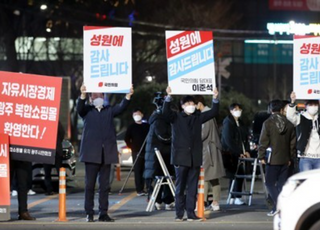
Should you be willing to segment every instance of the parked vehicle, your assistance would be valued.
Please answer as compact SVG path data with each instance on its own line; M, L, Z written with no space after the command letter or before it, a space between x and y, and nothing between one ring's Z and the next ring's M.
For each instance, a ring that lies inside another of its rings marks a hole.
M320 182L320 169L317 170L312 170L299 173L294 175L288 179L281 192L278 198L277 207L279 213L274 216L274 230L320 230Z
M66 170L66 178L67 180L71 180L75 176L76 170L76 161L75 150L72 144L69 140L63 140L62 144L63 150L63 159L62 166L67 169ZM39 163L34 163L32 169L33 167L33 182L35 183L44 182L45 173L44 172L43 164ZM55 167L53 167L51 173L52 182L53 181L59 181L59 171L58 173Z
M119 155L119 162L121 167L132 167L133 163L132 153L130 148L128 148L124 140L126 131L121 131L117 136L117 144Z

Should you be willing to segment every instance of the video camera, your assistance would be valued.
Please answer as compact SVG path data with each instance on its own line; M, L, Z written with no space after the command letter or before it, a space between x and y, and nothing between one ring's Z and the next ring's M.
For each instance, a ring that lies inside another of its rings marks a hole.
M156 105L158 107L156 108L161 108L163 105L165 99L163 95L162 97L162 92L157 92L156 91L155 96L152 103Z

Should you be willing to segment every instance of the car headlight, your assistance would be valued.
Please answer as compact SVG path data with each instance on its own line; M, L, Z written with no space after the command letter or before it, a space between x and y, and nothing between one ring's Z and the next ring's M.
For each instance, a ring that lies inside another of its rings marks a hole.
M121 150L121 154L131 154L131 149L127 147L122 147Z

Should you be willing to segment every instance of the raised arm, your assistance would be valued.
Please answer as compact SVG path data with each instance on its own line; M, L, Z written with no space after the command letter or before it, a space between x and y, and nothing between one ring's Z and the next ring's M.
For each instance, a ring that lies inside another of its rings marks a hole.
M295 126L299 125L300 121L300 113L299 115L296 111L296 107L295 103L296 99L296 95L295 92L292 92L290 96L291 100L291 102L288 107L286 116L289 121Z
M212 106L210 110L205 112L201 113L200 118L202 123L203 123L213 118L218 116L219 112L219 106L218 93L219 95L217 88L215 88L213 92L212 102Z
M85 101L86 103L86 88L84 84L82 84L82 86L80 88L81 94L79 98L78 97L77 106L77 111L81 118L85 117L89 110L89 106L86 106Z
M123 112L125 110L129 103L132 95L133 95L134 92L133 85L130 89L130 91L121 102L120 104L117 104L112 108L113 116L116 116Z
M177 115L176 112L172 111L171 106L171 99L172 101L171 92L171 88L168 86L166 90L167 94L167 97L166 97L163 105L162 112L165 118L172 123L175 119Z

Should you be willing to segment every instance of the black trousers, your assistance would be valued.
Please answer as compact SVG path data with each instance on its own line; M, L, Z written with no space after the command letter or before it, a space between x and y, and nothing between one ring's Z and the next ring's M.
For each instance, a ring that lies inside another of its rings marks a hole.
M11 178L15 175L16 182L18 195L18 210L19 214L28 211L27 204L27 200L28 196L27 195L29 188L30 179L29 179L32 175L32 163L23 161L11 160L10 163L10 170L11 180L14 178Z
M55 165L47 164L45 164L43 165L45 174L45 180L46 192L49 193L53 191L52 181L51 174L52 168L55 167L57 171L59 177L59 172L60 168L62 165L62 156L56 155L55 160Z
M85 163L85 203L84 207L87 215L94 215L94 204L95 184L98 177L99 189L99 215L107 214L109 202L108 199L109 195L109 191L110 183L109 185L110 172L111 164L101 164L89 163Z
M158 203L160 203L164 202L166 204L171 204L174 200L174 198L171 191L170 187L167 185L162 185L160 188L158 195L156 199L157 204ZM165 178L164 180L166 180Z
M134 166L134 174L135 182L136 192L139 193L144 191L145 185L145 181L143 176L145 165L145 160L143 156L141 155L144 153L141 153L139 158L137 160ZM133 159L133 161L134 163L137 157L137 153L132 153Z
M193 218L195 214L194 212L196 204L197 196L198 181L200 172L200 167L175 166L176 180L175 184L176 186L175 200L176 216L178 218L182 218L184 215L184 210L188 211L187 212L187 216L191 218ZM187 187L186 195L185 196L185 191Z
M267 189L272 200L274 205L273 207L273 211L276 211L277 199L282 189L282 188L286 181L288 177L288 165L268 165L267 163L266 168L266 172L265 176L266 184Z

